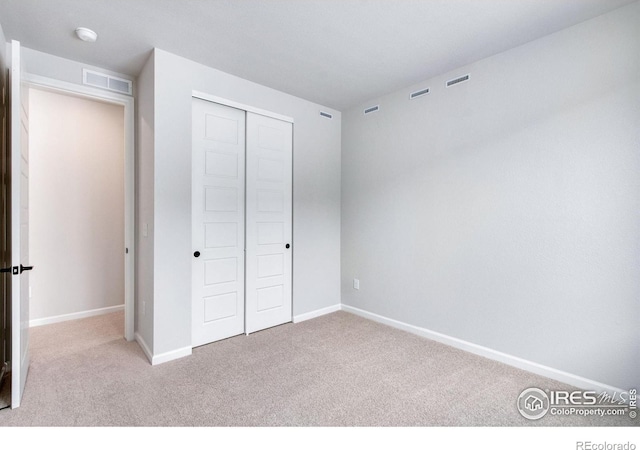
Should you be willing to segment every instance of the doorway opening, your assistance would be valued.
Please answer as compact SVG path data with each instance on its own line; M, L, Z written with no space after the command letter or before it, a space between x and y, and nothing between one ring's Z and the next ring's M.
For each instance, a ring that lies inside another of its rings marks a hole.
M124 223L125 200L124 191L124 109L122 105L31 87L29 91L29 217L30 260L38 267L30 276L29 296L30 326L45 325L97 315L124 311L125 250Z
M32 150L34 201L31 211L34 222L32 226L32 261L42 259L30 293L32 306L30 324L35 326L110 313L124 314L123 336L128 341L134 340L134 263L135 259L134 172L134 97L25 73L24 79L31 92L33 145ZM50 133L39 134L38 121L46 123ZM63 107L69 111L66 120L58 109ZM49 103L48 109L34 103L41 100ZM58 286L50 296L47 286ZM63 147L57 156L52 146ZM62 242L52 242L56 235L61 237ZM57 186L46 186L57 180ZM57 135L58 141L48 139ZM60 118L51 118L56 113ZM46 303L47 296L52 303Z

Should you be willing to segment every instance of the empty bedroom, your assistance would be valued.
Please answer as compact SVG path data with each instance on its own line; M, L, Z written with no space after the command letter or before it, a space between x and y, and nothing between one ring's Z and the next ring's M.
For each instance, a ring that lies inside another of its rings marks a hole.
M495 448L634 448L640 444L637 392L640 382L640 6L639 0L412 0L267 0L211 1L0 0L0 57L3 91L2 357L4 400L0 424L21 443L31 427L62 427L99 435L101 427L119 427L113 438L149 438L149 427L172 427L172 436L188 438L181 427L198 427L203 439L220 436L233 443L235 427L251 427L251 438L261 442L269 432L293 446L295 436L339 442L343 436L390 444L410 435L460 449L495 437Z

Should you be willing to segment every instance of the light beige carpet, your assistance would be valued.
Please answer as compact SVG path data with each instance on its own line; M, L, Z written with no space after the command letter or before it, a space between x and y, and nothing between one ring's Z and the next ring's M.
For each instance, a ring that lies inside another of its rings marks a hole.
M629 418L546 417L536 422L522 418L516 408L516 398L522 390L531 386L553 389L569 388L563 384L342 312L332 314L298 324L287 324L248 336L239 336L195 349L193 356L152 367L136 343L123 340L123 315L119 313L31 329L31 367L22 405L18 410L0 410L0 424L12 426L256 426L413 426L486 425L547 426L638 425Z

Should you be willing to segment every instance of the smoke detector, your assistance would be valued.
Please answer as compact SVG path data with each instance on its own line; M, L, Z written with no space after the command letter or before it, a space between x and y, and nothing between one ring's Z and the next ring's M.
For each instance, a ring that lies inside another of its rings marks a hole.
M90 29L83 27L80 27L76 28L75 32L78 38L84 41L89 42L94 42L96 41L98 36L96 32Z

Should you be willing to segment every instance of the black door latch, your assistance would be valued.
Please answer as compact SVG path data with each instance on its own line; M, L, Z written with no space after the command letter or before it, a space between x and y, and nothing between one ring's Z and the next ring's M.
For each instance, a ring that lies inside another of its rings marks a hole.
M0 273L8 273L12 272L14 276L15 275L18 275L25 271L33 270L34 266L24 266L21 264L20 266L16 266L5 268L0 268Z

